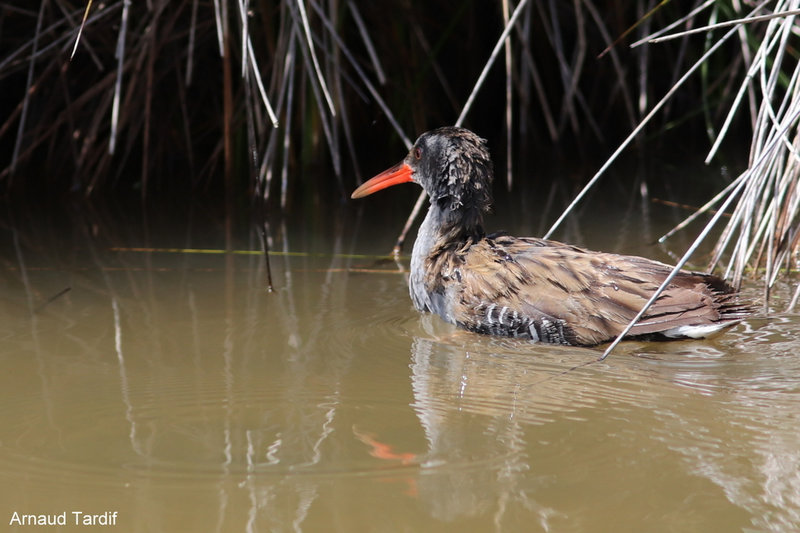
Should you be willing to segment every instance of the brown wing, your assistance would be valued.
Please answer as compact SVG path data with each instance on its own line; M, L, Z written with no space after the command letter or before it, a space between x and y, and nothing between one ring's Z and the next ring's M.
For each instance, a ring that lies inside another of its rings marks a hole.
M615 338L639 311L673 268L658 262L639 257L593 252L551 241L503 237L483 239L472 245L438 258L445 285L439 289L449 294L451 305L450 314L456 323L470 330L497 335L527 336L547 342L589 345L601 343ZM747 314L745 307L738 304L734 290L717 277L683 271L679 274L631 331L631 336L665 334L670 336L682 326L699 326L735 322Z

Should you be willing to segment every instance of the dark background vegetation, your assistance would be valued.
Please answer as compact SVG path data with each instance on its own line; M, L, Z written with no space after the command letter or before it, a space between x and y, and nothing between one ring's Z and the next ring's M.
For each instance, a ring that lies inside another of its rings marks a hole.
M287 162L286 206L320 190L344 197L359 181L394 162L406 151L403 143L310 2L306 6L321 68L334 96L337 115L332 117L312 85L317 84L300 47L304 44L295 1L249 1L248 29L261 75L281 125L276 129L269 124L252 78L241 78L243 28L236 2L227 2L229 61L220 57L213 1L157 0L132 2L126 31L117 144L113 156L108 149L118 61L114 55L121 32L122 1L94 2L74 60L69 57L86 4L61 0L0 2L0 193L6 196L96 195L109 193L140 196L219 193L227 187L236 197L268 196L271 203L280 204L280 173ZM602 161L706 47L707 34L633 49L627 46L639 37L686 14L687 2L669 2L613 47L614 55L597 56L608 44L638 22L655 3L638 0L574 1L532 0L512 36L512 150L521 169L530 169L543 159ZM501 2L393 1L352 3L332 0L320 6L409 137L456 120L504 26ZM722 120L714 112L729 95L733 73L741 70L741 52L735 43L710 61L706 73L691 80L641 137L634 151L679 154L704 151L710 143L708 130ZM489 139L500 175L506 166L506 66L502 51L464 124ZM288 110L281 93L290 28L296 29L293 104ZM353 4L360 13L386 76L382 85L354 19ZM519 170L514 180L542 180L541 173ZM324 120L337 140L333 146L324 133ZM232 107L225 113L226 74ZM231 150L226 173L226 120ZM333 151L341 155L341 165L333 165Z

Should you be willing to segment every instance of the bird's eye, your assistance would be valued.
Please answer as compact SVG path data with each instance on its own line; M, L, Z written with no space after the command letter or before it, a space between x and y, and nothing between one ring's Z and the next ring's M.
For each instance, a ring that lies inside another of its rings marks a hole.
M415 147L414 150L414 157L418 160L420 160L422 155L422 151L420 147Z

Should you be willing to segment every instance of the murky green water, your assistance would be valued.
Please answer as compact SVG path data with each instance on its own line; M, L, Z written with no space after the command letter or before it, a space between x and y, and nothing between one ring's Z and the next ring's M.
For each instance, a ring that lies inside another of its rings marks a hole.
M607 361L564 372L599 355L597 351L490 338L459 331L411 309L403 272L395 264L357 255L389 250L399 225L380 227L371 221L407 208L384 199L359 214L349 205L326 217L307 214L270 226L273 251L295 253L272 256L275 292L267 293L262 255L164 251L170 248L260 250L259 235L240 219L228 230L205 211L126 217L83 212L61 215L18 213L4 217L0 234L0 522L13 527L14 513L63 516L74 531L75 511L107 517L118 531L783 531L800 529L800 321L795 314L753 318L725 335L706 342L625 343ZM595 248L641 253L667 260L666 250L640 246L668 227L674 213L656 206L644 221L640 213L571 224L564 238ZM493 225L528 234L540 232L534 214L500 215ZM778 288L778 303L790 297L788 286Z

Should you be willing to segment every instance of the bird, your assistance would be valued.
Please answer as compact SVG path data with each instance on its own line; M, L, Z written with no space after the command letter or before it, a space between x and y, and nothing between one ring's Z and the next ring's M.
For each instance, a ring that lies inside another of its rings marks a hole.
M394 185L411 182L421 185L431 202L413 246L408 279L410 297L417 311L437 314L448 323L481 334L521 338L561 345L594 346L615 340L673 270L673 266L643 257L593 251L561 242L533 237L515 237L503 232L485 234L483 227L484 215L491 211L493 167L486 141L468 129L448 126L422 133L402 161L360 185L350 197L358 199ZM697 339L712 336L740 322L752 313L750 305L742 301L737 290L718 276L681 269L625 337L646 340Z

